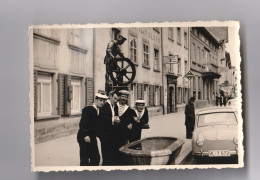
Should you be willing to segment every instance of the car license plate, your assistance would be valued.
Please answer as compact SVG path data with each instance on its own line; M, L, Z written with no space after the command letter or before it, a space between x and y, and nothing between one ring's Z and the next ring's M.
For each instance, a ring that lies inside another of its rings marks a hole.
M228 150L209 150L209 156L212 157L225 157L230 156L230 151Z

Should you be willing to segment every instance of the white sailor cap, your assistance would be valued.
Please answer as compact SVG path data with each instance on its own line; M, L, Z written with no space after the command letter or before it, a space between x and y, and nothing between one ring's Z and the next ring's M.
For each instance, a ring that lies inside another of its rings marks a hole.
M135 104L145 104L145 101L143 100L137 100L136 99Z
M100 93L96 93L95 96L97 98L107 100L109 98L107 96Z
M120 90L119 93L119 95L130 95L130 92L126 90Z

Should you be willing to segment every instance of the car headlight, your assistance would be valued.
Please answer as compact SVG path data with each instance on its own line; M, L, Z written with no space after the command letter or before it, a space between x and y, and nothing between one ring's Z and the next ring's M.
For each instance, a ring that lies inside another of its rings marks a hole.
M238 138L234 138L233 141L237 146L238 144Z
M203 145L203 141L201 140L199 140L196 142L198 146L202 146Z

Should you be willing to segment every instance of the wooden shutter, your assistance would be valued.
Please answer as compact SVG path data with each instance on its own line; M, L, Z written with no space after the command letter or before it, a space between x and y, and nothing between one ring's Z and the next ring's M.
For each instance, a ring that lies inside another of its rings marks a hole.
M154 105L154 86L153 85L149 85L149 105Z
M137 93L138 91L137 95L137 99L142 99L142 84L138 83L137 86Z
M93 83L93 78L86 78L85 85L86 83L86 105L90 105L92 104L94 100Z
M128 106L132 107L131 106L131 95L129 95L128 98L128 104L127 102ZM131 91L131 84L129 84L127 88L130 93Z
M142 91L141 95L141 99L144 100L144 84L141 84L141 93ZM146 101L146 103L147 103L147 102Z
M38 98L37 91L37 83L38 75L38 71L34 71L34 119L38 118L37 117L37 96Z
M65 87L64 95L65 93L65 115L67 115L67 116L71 114L71 100L69 98L69 92L70 94L69 89L70 86L71 88L71 76L69 75L65 75L64 81L65 81L64 85L65 83L64 89Z
M58 77L58 114L62 116L66 115L65 114L65 75L63 74L59 74Z
M164 86L160 86L160 104L163 105L164 105Z

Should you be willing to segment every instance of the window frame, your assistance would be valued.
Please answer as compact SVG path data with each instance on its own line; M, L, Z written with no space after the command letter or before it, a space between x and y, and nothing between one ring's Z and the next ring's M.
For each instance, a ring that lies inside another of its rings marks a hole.
M138 57L137 59L138 53L138 41L137 36L133 35L134 34L129 33L129 56L131 61L136 64L139 62L137 62L138 60L137 61ZM136 47L132 46L131 43L134 39L135 41L135 43ZM132 51L130 50L134 49L133 50L134 56L133 54L134 60L131 59L132 55Z
M52 115L52 99L53 101L52 92L52 84L53 80L52 79L52 75L48 73L39 73L37 79L37 117L48 116ZM44 82L46 84L47 82L50 86L50 93L49 91L50 95L49 99L50 105L49 107L50 111L48 112L43 112L43 103L44 101L42 100L47 98L45 96L43 99L43 86ZM39 96L39 89L38 84L40 84L40 103L39 102L38 100ZM46 76L44 77L49 76L48 79L43 79L39 78L42 76ZM40 112L38 112L39 104L40 104Z
M143 41L143 62L143 66L148 67L150 67L150 61L149 63L150 56L150 52L149 54L150 48L149 43ZM145 55L147 55L147 65L145 59ZM147 46L147 52L145 51L145 47L144 46Z
M77 114L81 113L81 100L82 96L81 98L82 93L81 86L82 86L81 79L76 78L72 78L71 81L72 92L71 107L71 114L74 115L72 114ZM79 100L78 105L79 103L79 109L73 109L74 105L75 95L75 89L74 91L75 86L79 86L79 94L78 96Z

